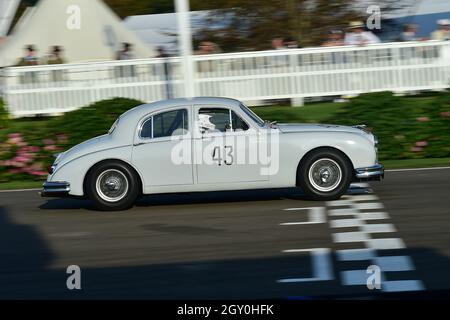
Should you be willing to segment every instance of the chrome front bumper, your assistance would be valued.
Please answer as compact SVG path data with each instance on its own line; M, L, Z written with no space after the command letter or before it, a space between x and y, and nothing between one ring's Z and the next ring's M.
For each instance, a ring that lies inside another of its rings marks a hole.
M357 181L370 181L374 180L379 181L383 179L384 177L384 166L380 164L375 165L370 167L362 168L355 169L355 177Z
M68 196L70 191L70 184L67 182L46 182L43 184L43 188L40 194L43 197L61 197Z

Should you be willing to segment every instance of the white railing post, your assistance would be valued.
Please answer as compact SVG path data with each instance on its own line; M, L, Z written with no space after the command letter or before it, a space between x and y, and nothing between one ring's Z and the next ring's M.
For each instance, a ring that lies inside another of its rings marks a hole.
M184 82L185 96L189 98L195 96L195 75L192 54L192 39L190 21L189 3L188 0L175 0L176 14L177 12L178 30L180 43L181 59L183 74Z

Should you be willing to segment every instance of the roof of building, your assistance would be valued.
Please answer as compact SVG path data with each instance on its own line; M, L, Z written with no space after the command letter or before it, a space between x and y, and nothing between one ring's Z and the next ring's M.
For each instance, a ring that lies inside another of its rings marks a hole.
M40 0L35 8L27 11L25 19L18 23L13 32L0 49L0 67L5 66L15 65L20 57L24 56L24 48L28 45L34 45L38 50L37 54L41 57L47 55L50 47L56 45L62 47L65 61L70 62L81 62L101 60L113 60L116 53L124 42L133 44L133 58L149 58L155 56L155 51L124 25L118 16L105 4L100 0Z

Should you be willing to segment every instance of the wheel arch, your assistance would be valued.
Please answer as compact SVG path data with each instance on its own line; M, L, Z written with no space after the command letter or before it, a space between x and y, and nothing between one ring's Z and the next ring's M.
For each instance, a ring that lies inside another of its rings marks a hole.
M313 153L320 151L332 151L340 153L348 162L350 165L352 169L352 178L354 178L354 167L353 163L347 154L341 150L337 148L328 146L320 146L322 147L317 147L310 150L302 156L298 163L296 171L296 186L299 186L299 171L303 163L308 156Z
M86 195L87 187L87 178L94 168L105 163L112 162L120 163L126 166L131 169L131 170L135 175L138 179L139 185L140 194L143 194L143 180L141 174L137 171L135 167L129 163L125 161L120 159L111 158L109 159L105 159L97 162L90 167L86 173L83 179L83 194Z

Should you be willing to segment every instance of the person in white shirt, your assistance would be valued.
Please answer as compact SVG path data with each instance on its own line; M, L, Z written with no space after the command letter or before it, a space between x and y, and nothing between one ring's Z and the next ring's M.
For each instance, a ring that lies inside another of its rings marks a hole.
M403 42L415 41L419 41L420 39L417 34L418 33L418 29L417 25L413 24L408 24L404 26L404 31L400 34L400 38L399 40Z
M441 19L443 20L438 20L439 29L435 31L431 34L431 39L433 40L446 41L450 40L450 19Z
M346 33L344 41L345 45L353 45L364 46L364 45L380 43L379 38L370 31L365 30L363 22L355 21L357 22L351 22L348 28L350 32Z

